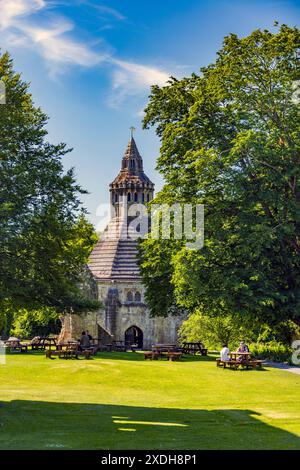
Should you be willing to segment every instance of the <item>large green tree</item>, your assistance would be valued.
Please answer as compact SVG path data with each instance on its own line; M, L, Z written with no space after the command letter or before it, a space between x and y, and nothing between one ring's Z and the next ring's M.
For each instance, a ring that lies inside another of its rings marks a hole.
M96 238L92 225L87 222L81 207L80 198L84 192L76 182L73 170L64 171L62 159L70 151L63 143L55 145L48 143L46 129L47 117L38 107L34 106L28 85L22 81L20 75L14 72L11 57L7 53L0 55L0 78L6 87L6 104L0 104L0 305L3 311L20 308L38 308L42 305L53 307L60 311L79 311L86 308L92 308L95 304L82 294L79 287L81 274Z
M205 313L244 316L272 324L289 318L300 323L300 214L299 93L299 30L283 25L275 32L257 30L242 39L233 34L226 37L215 62L201 70L201 74L178 80L173 77L165 87L153 86L144 121L145 127L155 126L162 143L157 167L164 177L166 182L157 202L205 204L205 244L202 250L187 249L184 242L159 240L145 240L141 246L141 266L147 289L147 296L153 315L165 315L170 304L192 311L199 306ZM167 262L168 266L166 282L160 283ZM155 260L155 270L151 265L152 255Z

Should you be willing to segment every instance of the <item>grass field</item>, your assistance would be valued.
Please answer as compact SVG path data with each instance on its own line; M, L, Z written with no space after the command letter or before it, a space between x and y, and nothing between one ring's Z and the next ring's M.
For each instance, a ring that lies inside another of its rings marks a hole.
M145 361L140 353L102 353L90 360L66 360L60 359L46 360L42 353L8 355L6 365L0 365L0 449L300 449L300 376L271 368L260 371L240 371L217 369L213 358L187 358L181 362Z

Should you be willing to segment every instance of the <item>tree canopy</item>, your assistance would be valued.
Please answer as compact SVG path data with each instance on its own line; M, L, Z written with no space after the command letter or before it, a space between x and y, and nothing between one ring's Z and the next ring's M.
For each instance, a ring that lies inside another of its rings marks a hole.
M33 102L29 87L13 69L13 63L8 53L0 54L0 80L5 83L6 95L6 104L0 104L0 304L4 308L38 308L42 306L54 307L58 311L79 311L83 309L95 307L95 303L83 295L79 287L82 271L96 239L93 227L86 221L79 197L85 192L76 182L73 168L65 172L62 159L70 151L64 143L52 144L47 141L47 117Z
M205 204L205 244L201 250L187 249L184 240L144 240L140 249L140 263L147 290L147 298L153 315L167 315L169 304L192 311L199 307L207 315L233 314L273 324L288 319L300 322L300 195L299 178L300 174L299 133L299 29L282 25L276 32L256 30L247 37L240 38L234 34L227 35L215 62L201 69L200 74L178 80L172 77L165 87L154 86L145 112L144 127L155 126L162 143L157 167L165 179L165 185L154 202ZM167 269L168 274L164 282L159 281ZM155 270L152 269L151 258L155 258Z

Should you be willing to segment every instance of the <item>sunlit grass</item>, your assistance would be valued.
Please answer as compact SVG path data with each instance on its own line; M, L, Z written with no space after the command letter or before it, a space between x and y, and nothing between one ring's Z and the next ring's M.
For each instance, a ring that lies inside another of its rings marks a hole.
M144 361L141 353L103 353L90 360L66 360L60 359L46 360L43 353L19 354L7 356L7 365L0 365L0 449L216 449L300 449L300 376L270 368L260 371L237 371L218 369L213 358L190 358L179 362L157 361Z

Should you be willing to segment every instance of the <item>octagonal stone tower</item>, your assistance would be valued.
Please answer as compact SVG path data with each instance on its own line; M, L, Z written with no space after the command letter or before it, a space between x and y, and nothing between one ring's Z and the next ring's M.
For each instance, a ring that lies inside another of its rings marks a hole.
M143 170L143 162L136 145L133 136L129 142L123 158L120 172L110 185L111 203L115 210L116 216L120 216L120 205L121 201L127 201L128 205L135 203L141 203L143 204L153 199L154 189L154 185L146 175Z
M97 312L93 312L82 315L78 318L74 315L64 320L62 335L63 339L80 337L80 331L88 329L92 336L99 339L101 343L116 341L122 341L129 345L134 342L141 348L151 348L152 344L159 343L177 343L177 331L183 319L171 316L167 318L159 317L152 318L145 300L145 289L143 285L137 260L137 239L129 237L128 230L131 217L127 217L128 208L135 203L143 204L152 200L154 193L154 185L144 172L142 158L132 137L123 156L120 172L109 186L112 211L112 218L91 254L88 266L93 282L96 287L96 298L102 302L102 308Z

